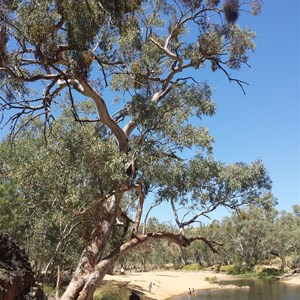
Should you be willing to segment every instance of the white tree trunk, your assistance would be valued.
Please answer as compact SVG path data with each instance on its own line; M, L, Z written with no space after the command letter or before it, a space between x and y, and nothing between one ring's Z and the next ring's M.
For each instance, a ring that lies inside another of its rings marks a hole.
M117 209L120 203L121 195L113 195L102 202L100 208L101 212L99 214L101 218L93 230L91 234L91 238L84 250L81 256L80 260L72 278L72 279L62 297L61 298L62 300L81 299L90 299L88 298L79 298L83 288L90 278L95 270L96 266L101 259L114 225L116 217Z

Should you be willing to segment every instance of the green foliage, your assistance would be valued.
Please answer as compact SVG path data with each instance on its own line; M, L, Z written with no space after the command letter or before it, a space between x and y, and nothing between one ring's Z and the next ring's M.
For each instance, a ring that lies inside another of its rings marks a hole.
M223 265L221 266L219 271L222 272L229 273L233 267L233 265Z
M263 279L274 279L274 277L279 276L281 273L279 269L273 268L265 268L265 269L261 271L258 275L258 278Z
M71 0L71 1L63 1L59 8L62 15L66 20L67 40L72 50L86 50L93 41L100 27L103 23L105 17L97 4L98 1L86 1L80 2Z
M227 268L227 274L232 275L238 275L245 274L248 270L246 265L233 265Z
M275 278L281 274L280 270L275 268L264 267L256 268L252 271L250 271L244 266L231 265L229 266L224 266L224 272L226 269L226 273L230 275L239 275L243 277L244 278L249 278L253 279L254 278L258 279L271 280Z
M187 166L180 161L164 166L165 170L159 169L159 175L163 177L164 181L159 190L158 195L162 200L171 198L182 204L186 203L187 199L191 199L190 204L191 209L205 210L205 207L212 206L224 206L232 209L244 204L257 203L266 207L271 206L275 201L269 193L270 181L265 172L264 166L258 161L251 164L247 165L241 163L226 165L216 161L198 156L191 160ZM168 172L169 176L164 172Z
M3 182L0 187L0 201L4 208L1 213L0 220L1 227L5 229L26 246L29 256L40 262L38 271L42 271L48 262L55 261L63 264L67 270L73 267L74 261L82 249L84 243L82 235L88 235L95 221L94 217L89 219L89 224L83 222L80 217L74 218L83 211L87 211L115 186L121 185L124 180L125 174L123 167L123 159L116 150L115 142L102 142L97 139L98 134L91 124L82 125L71 122L70 118L65 115L58 120L47 139L47 146L44 145L44 137L40 128L40 123L31 123L31 128L23 131L14 142L14 148L6 142L1 144L2 149L0 159ZM75 245L67 251L67 245L73 241ZM71 236L66 236L73 226L74 230ZM55 250L59 242L62 244ZM51 268L55 267L52 262ZM16 220L15 215L19 215ZM77 222L79 226L75 227Z
M187 229L185 233L188 236L203 236L215 241L224 242L223 247L218 247L219 253L215 255L208 246L200 241L195 241L186 249L176 247L161 241L155 244L144 245L133 253L126 255L123 261L128 267L132 266L143 269L149 270L149 266L156 266L162 268L170 267L177 268L187 271L197 271L207 267L219 268L219 272L225 272L232 275L242 275L248 278L258 278L271 279L277 276L281 273L280 264L274 266L273 258L269 252L276 245L275 240L278 245L276 249L293 260L288 259L287 263L289 267L295 268L299 267L299 259L300 249L297 245L298 224L299 220L297 214L289 215L289 221L283 213L279 214L274 209L270 210L265 210L251 206L219 221L215 221L207 225L202 225L196 228ZM158 227L163 230L176 231L176 227L166 227L166 224L162 224L156 219L150 218L147 230L150 232L156 231ZM276 231L280 231L277 226L282 222L280 221L289 223L289 233L283 228L282 230L287 237L294 236L293 245L284 238L280 238ZM142 268L141 265L147 266Z
M104 285L103 285L97 289L93 297L93 299L98 300L127 300L131 294L130 290L127 288L123 286L109 283L110 284Z
M29 40L33 43L50 42L49 40L55 28L55 23L59 21L59 17L58 11L51 9L51 1L47 0L48 1L26 1L26 3L20 3L21 1L16 1L16 3L19 2L15 10L15 13L18 14L19 18L17 21L18 25L22 24L22 32L18 33L19 37L23 39L23 35Z
M207 281L212 282L210 283L214 283L218 280L217 276L206 276L204 280Z
M18 164L14 170L16 176L19 181L19 186L25 194L31 195L37 201L48 201L62 205L61 201L73 208L85 207L91 205L98 197L109 192L113 186L121 184L125 174L122 163L123 161L117 151L116 144L112 141L99 142L93 125L85 125L75 124L67 117L62 117L53 127L50 135L47 139L47 148L43 144L43 136L39 136L36 141L22 138L19 142L15 140L16 146L13 151L18 151L18 143L21 147L26 145L26 152L18 153L19 159ZM35 142L38 147L33 153L33 146ZM48 198L51 193L51 199Z
M17 191L16 186L9 182L5 182L2 184L0 184L0 204L1 208L0 221L0 226L2 230L11 234L15 239L19 240L23 237L24 233L28 228L30 221L25 218L22 218L24 212L30 213L30 209L27 204L25 199L18 194ZM20 218L15 218L16 214Z
M199 271L203 269L204 268L196 264L190 264L188 265L184 265L182 268L182 270L187 271Z

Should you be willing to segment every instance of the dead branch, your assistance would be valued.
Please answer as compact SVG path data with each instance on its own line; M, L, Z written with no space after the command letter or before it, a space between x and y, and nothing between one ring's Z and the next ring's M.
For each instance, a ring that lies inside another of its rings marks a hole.
M213 252L214 253L218 253L218 251L214 246L214 245L223 246L224 244L225 243L218 242L211 240L209 240L203 237L197 237L193 238L190 238L190 242L192 242L196 240L201 240L206 243Z

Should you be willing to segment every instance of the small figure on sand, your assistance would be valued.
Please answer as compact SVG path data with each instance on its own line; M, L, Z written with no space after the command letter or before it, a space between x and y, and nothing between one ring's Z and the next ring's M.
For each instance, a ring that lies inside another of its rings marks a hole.
M191 291L191 288L189 288L189 295L195 294L195 292L194 287Z
M151 291L153 283L151 282L150 282L148 287L150 294L151 292Z

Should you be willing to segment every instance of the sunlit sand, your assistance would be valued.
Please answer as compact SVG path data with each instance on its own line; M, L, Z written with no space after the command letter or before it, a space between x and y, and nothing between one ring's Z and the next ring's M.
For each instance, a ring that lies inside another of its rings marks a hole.
M161 271L141 272L137 273L128 271L123 275L105 275L104 281L112 280L127 283L129 288L130 287L137 290L154 299L166 299L183 294L189 294L189 288L196 290L216 288L220 288L219 283L214 283L209 280L214 277L218 280L229 280L237 277L235 277L228 275L206 271L202 272L178 271ZM149 283L152 282L151 293L149 290Z

